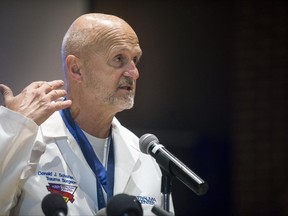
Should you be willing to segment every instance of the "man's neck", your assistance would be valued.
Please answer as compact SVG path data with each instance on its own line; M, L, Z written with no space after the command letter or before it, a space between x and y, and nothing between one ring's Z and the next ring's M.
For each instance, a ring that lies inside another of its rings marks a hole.
M71 109L71 114L74 120L79 126L81 129L93 136L100 138L107 138L109 135L110 130L112 123L112 121L116 113L112 113L107 111L95 110L93 110L93 111L88 108L76 108L72 106Z

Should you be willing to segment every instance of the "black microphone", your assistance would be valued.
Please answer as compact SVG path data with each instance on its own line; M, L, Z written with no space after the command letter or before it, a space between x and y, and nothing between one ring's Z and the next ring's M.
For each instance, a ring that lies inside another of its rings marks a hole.
M171 175L176 177L178 179L198 195L202 195L206 193L208 189L208 184L198 176L184 164L167 150L162 144L159 144L159 141L155 135L151 134L145 134L140 137L139 144L140 149L142 153L149 154L155 158L160 167L162 168Z
M108 201L106 209L107 215L108 216L143 216L143 210L141 204L137 199L135 196L130 195L122 193L114 196Z
M54 193L50 193L44 197L41 204L42 210L45 215L46 216L67 216L68 209L67 204L64 199L60 194Z
M155 205L154 205L151 210L156 216L174 216L174 214L163 209L159 206Z

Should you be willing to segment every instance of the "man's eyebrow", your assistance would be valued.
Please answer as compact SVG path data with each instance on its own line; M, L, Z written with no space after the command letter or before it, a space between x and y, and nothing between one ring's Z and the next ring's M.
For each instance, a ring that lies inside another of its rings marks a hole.
M120 46L116 46L109 50L107 51L110 53L127 52L125 51L131 52L135 52L137 55L142 56L142 49L139 47L132 48L132 49L121 45Z

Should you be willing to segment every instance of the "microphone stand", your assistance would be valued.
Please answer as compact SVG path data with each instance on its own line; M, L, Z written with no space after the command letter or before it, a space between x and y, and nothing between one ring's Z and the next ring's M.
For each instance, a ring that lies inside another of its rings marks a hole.
M173 214L169 212L168 212L162 208L156 205L153 206L151 211L157 216L174 216L174 214Z
M161 168L162 175L161 184L161 191L163 195L163 209L169 212L170 206L170 197L171 193L172 183L171 175L163 169Z
M160 167L162 173L161 184L161 191L163 195L163 208L160 207L156 205L153 206L151 211L157 216L175 216L169 211L170 205L170 198L172 183L171 175L163 169Z

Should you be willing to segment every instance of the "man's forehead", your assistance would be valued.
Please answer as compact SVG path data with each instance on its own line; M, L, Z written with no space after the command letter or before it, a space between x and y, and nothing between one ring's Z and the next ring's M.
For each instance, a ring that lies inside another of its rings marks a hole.
M139 49L140 46L139 43L137 35L132 31L130 29L126 29L114 28L109 29L105 28L107 29L99 34L103 35L95 41L97 46L102 49L105 50L117 50L130 50Z
M110 52L131 52L139 54L143 53L142 52L142 51L139 44L115 44L117 45L113 46L110 48Z

